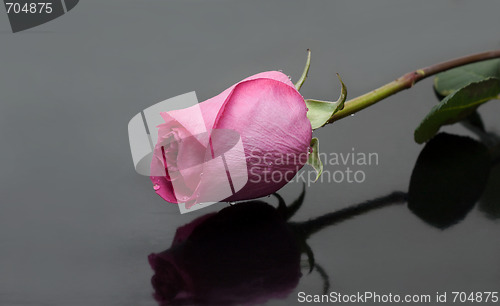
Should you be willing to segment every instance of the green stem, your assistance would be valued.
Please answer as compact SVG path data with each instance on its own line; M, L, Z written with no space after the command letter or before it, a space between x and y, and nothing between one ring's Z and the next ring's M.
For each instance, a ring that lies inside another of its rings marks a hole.
M400 91L411 88L417 82L428 77L447 70L468 64L476 62L500 57L500 50L495 50L471 55L455 59L430 66L408 73L393 81L363 95L352 99L345 102L344 109L336 113L327 123L331 123L355 113L388 97Z

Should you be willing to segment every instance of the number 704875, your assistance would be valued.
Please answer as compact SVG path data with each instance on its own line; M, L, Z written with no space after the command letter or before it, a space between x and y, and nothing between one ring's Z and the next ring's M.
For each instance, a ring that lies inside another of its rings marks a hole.
M7 13L23 14L48 14L52 13L52 3L26 3L22 4L14 2L10 3L5 3L6 5Z
M499 302L499 299L498 292L473 292L469 293L463 292L452 292L453 298L453 303L459 302L462 303L471 303L469 302L476 303L483 303L481 302L488 303L495 303Z

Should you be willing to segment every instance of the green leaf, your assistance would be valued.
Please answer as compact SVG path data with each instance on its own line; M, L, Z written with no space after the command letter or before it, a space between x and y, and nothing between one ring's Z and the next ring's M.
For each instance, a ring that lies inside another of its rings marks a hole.
M311 123L313 130L321 127L328 123L335 113L343 109L344 105L347 95L347 90L345 85L339 75L337 75L341 84L341 93L339 99L335 102L307 99L305 101L308 109L307 116Z
M307 164L311 165L315 170L317 174L315 181L317 181L320 176L322 173L323 169L323 165L320 159L319 152L319 141L317 137L311 139L310 155L309 153Z
M414 136L416 143L422 143L427 141L435 135L439 130L441 126L458 122L465 118L476 110L478 106L492 99L497 99L500 92L500 79L495 78L492 78L481 81L472 83L455 91L443 99L440 103L433 107L429 113L415 130Z
M477 82L492 77L500 78L500 59L494 59L492 60L484 61L471 64L452 69L441 73L436 76L434 80L434 88L439 95L446 96L459 89L473 82Z

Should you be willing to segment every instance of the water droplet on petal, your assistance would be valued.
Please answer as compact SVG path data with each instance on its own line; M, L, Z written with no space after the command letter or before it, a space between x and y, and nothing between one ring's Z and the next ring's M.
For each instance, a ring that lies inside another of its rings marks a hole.
M229 202L229 206L230 204L231 206L236 204L236 202Z
M159 190L161 188L160 185L156 184L155 183L153 187L155 191Z

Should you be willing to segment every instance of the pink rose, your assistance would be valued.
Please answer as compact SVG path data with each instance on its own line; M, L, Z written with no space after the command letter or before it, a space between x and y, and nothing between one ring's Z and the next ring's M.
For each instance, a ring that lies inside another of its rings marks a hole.
M311 124L306 115L307 111L304 99L286 75L275 70L254 75L232 86L216 96L190 108L161 113L165 123L158 126L158 141L154 151L151 167L151 179L158 194L167 201L173 203L186 203L186 209L197 203L216 201L236 201L257 198L274 193L292 179L300 168L306 163L312 134ZM229 191L228 178L232 183ZM214 163L218 157L219 164Z

